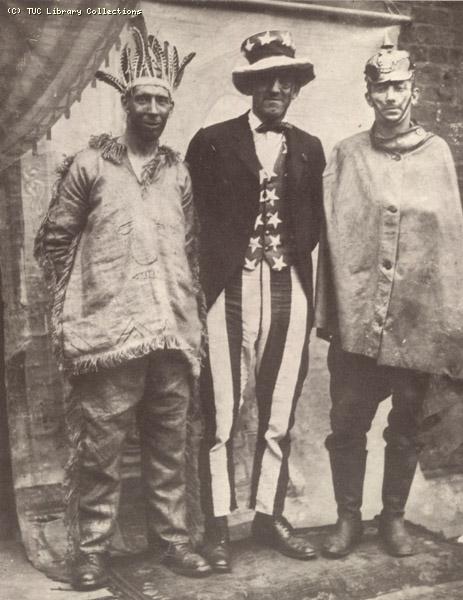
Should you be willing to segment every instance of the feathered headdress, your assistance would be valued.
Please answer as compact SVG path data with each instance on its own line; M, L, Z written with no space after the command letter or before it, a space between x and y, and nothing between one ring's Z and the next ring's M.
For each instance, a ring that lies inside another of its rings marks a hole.
M125 94L128 90L137 85L156 85L164 87L171 93L178 87L182 79L185 67L195 56L194 52L187 54L180 63L177 48L165 41L162 47L159 41L152 35L148 35L145 22L142 15L129 20L129 29L131 36L129 40L122 49L120 59L120 72L118 77L103 71L97 71L95 75L97 79L103 81L117 89L121 94Z

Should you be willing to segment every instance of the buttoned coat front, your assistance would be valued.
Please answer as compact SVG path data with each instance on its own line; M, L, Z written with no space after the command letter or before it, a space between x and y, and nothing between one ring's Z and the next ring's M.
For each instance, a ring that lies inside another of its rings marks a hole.
M212 305L231 277L244 264L244 258L259 210L259 172L261 167L256 155L247 113L240 117L199 130L190 143L186 157L192 178L195 203L200 222L200 265L201 279L208 306ZM288 213L291 219L289 226L293 233L296 252L295 265L311 308L313 294L311 253L318 242L322 212L322 175L325 164L324 154L319 139L291 125L286 132L287 153L286 168Z
M343 351L373 357L380 365L407 368L463 380L463 216L454 164L449 148L443 139L415 127L411 133L402 136L417 137L412 147L401 152L388 152L373 145L370 132L362 132L340 142L334 149L324 175L326 237L321 244L318 272L316 324L318 328L339 337Z

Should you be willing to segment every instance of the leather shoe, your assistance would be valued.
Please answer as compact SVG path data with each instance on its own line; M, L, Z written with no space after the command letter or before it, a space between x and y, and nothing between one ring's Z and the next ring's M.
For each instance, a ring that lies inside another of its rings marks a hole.
M72 587L76 590L81 591L92 590L104 587L108 581L108 576L106 564L106 554L94 553L84 554L82 553L72 566L71 581Z
M193 551L189 543L171 544L164 556L162 561L164 565L174 572L181 575L189 577L202 577L210 575L212 571L211 567L203 557Z
M214 517L206 518L204 543L201 549L203 556L207 559L213 570L219 573L226 573L231 572L231 564L230 539L227 519L226 515L221 517Z
M230 548L228 540L226 539L213 540L207 539L202 546L201 551L213 570L219 573L227 573L231 572L231 565Z
M278 550L280 553L295 559L306 560L316 558L316 551L304 538L295 534L293 528L284 517L274 517L260 513L256 513L252 526L252 534L254 539L260 543Z
M413 538L409 535L406 529L403 517L399 516L388 516L382 515L378 517L379 525L378 529L381 537L389 554L395 557L401 557L410 556L416 554Z
M347 556L359 542L363 533L363 526L360 518L351 516L343 516L338 519L334 533L328 537L323 547L323 555L329 558L341 558Z

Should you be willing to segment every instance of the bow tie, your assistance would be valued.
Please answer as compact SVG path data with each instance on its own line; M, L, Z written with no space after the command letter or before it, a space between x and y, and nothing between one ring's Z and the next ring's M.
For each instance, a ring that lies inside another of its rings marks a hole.
M254 130L258 133L274 132L277 133L285 133L291 126L289 123L281 121L283 122L271 123L262 123Z

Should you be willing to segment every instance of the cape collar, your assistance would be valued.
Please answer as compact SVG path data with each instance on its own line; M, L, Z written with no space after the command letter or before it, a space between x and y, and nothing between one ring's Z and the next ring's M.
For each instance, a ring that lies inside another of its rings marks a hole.
M417 148L427 141L431 136L432 138L434 134L425 131L424 128L416 124L412 124L412 126L406 131L390 138L386 138L379 135L376 131L374 124L370 132L370 136L372 144L376 149L381 150L395 154L408 152Z

